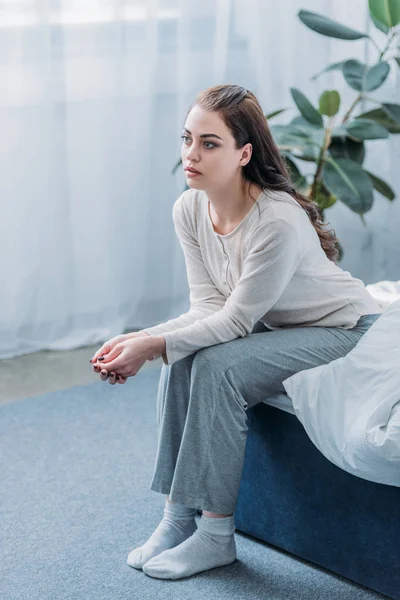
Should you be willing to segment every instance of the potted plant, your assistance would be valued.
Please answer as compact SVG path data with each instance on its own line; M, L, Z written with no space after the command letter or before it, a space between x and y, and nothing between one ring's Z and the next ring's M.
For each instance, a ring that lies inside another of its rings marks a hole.
M363 215L372 208L374 200L373 193L374 189L390 201L394 200L395 194L392 188L376 174L364 169L363 165L366 153L365 143L372 140L388 138L390 134L400 134L400 104L376 101L370 94L384 83L392 67L400 68L400 0L369 0L369 13L375 27L386 35L386 44L382 49L371 36L343 25L320 14L304 10L299 11L298 16L304 25L318 34L346 41L352 41L364 38L370 40L377 52L377 61L370 66L357 59L352 58L329 65L311 78L316 79L326 72L337 70L342 72L345 83L354 90L354 98L349 107L339 115L341 100L339 90L323 90L316 107L298 88L289 88L299 113L287 124L271 124L270 129L285 160L294 186L302 193L316 202L324 221L324 211L340 200L361 217L362 223L367 226ZM316 165L312 173L304 174L301 170L302 161ZM265 115L269 121L288 109L280 109ZM360 103L370 106L366 112L359 112ZM339 245L339 262L343 255L343 248ZM173 169L173 174L181 163L180 160Z

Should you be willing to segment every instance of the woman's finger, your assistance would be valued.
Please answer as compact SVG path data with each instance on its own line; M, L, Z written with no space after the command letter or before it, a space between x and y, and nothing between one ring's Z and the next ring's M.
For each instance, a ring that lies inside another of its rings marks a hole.
M103 348L102 348L98 350L90 360L89 362L93 364L97 362L98 358L104 357L103 356L107 353L103 351Z
M103 354L102 349L99 349L93 356L90 360L91 363L95 363L99 357L103 356Z
M123 376L118 374L114 371L109 373L103 368L98 365L93 365L93 369L96 373L100 373L100 378L104 381L108 379L110 380L109 382L113 384L117 383L122 384L126 383L127 378L123 377Z
M100 376L103 381L106 381L108 378L108 372L104 369L102 369L100 373Z

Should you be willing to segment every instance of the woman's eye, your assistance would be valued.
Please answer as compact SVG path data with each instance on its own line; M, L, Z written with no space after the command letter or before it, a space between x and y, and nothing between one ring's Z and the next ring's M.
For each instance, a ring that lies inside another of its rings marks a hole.
M204 144L210 144L210 146L206 148L209 149L210 149L217 146L213 143L208 141L205 141ZM181 137L183 141L186 145L187 142L185 141L189 139L188 137L189 136L182 135Z

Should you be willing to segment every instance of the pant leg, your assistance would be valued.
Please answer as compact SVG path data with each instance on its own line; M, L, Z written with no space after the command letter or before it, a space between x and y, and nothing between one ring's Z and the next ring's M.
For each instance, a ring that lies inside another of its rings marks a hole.
M235 512L242 472L247 434L247 410L277 392L286 393L281 382L297 372L325 364L349 353L379 315L364 315L353 329L347 330L335 327L299 327L271 331L258 323L249 336L205 348L169 366L163 365L158 396L159 443L151 490L170 495L171 501L177 501L196 509L228 514Z
M190 396L191 369L195 353L171 365L162 364L158 389L156 413L157 421L158 443L154 474L151 489L165 494L169 494L178 457L181 442L185 427Z

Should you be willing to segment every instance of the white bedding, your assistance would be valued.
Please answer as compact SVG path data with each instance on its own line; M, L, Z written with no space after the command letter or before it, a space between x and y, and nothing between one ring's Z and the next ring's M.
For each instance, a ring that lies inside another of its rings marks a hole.
M280 409L292 414L296 416L296 412L295 412L291 398L290 399L286 393L280 393L282 394L277 394L273 396L269 397L262 402L264 403Z
M300 372L284 381L286 392L269 397L262 402L297 416L314 444L330 461L347 471L364 479L400 487L400 281L385 281L365 286L382 307L383 313L352 351L344 357L325 365Z
M394 281L385 280L372 284L367 285L366 288L371 294L381 307L383 310L391 304L397 300L400 300L400 281ZM296 415L291 398L286 393L281 393L267 398L263 403L270 405L283 410L296 416Z
M285 380L283 384L290 399L285 403L283 397L265 401L289 411L290 400L292 409L301 422L314 445L333 463L352 474L371 481L400 487L400 282L380 282L370 287L371 293L381 293L383 313L362 337L353 350L343 357L321 366L299 372Z

